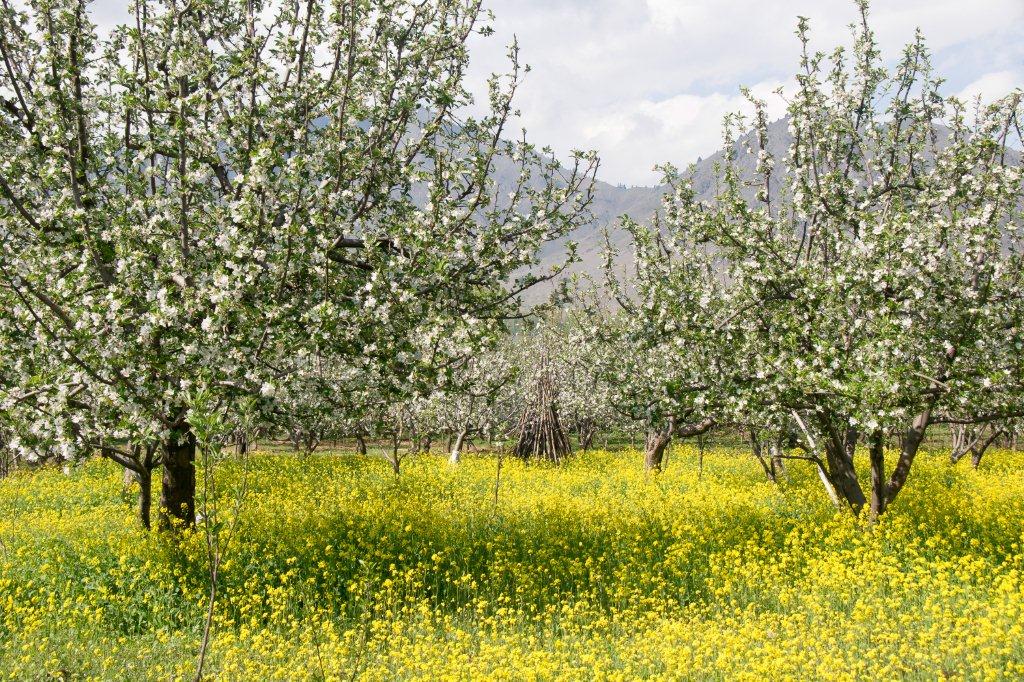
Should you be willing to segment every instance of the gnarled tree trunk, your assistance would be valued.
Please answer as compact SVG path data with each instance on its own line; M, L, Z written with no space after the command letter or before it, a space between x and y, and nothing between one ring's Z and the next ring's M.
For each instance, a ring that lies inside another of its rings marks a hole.
M644 459L644 469L648 472L661 472L663 465L665 452L672 440L673 426L672 422L670 422L660 429L649 431L646 437Z

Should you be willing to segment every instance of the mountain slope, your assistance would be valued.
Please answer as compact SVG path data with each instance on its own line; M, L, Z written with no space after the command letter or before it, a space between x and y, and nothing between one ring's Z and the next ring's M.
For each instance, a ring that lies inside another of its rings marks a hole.
M591 208L594 218L590 223L580 228L566 239L577 242L580 260L567 271L566 276L576 273L598 277L602 268L602 254L605 244L604 231L608 230L611 243L622 255L629 251L628 236L623 230L615 229L621 217L626 216L638 222L648 222L660 210L663 197L667 189L665 185L628 187L616 186L597 180L594 186L594 200ZM725 158L724 149L707 158L696 161L692 170L693 185L699 200L712 201L717 191L717 173L715 169ZM769 124L769 153L777 160L784 159L792 140L786 118ZM756 165L757 155L746 150L746 145L756 146L751 132L735 142L737 165L743 178L753 177ZM541 252L538 272L548 271L565 260L565 239L549 243ZM529 304L540 302L549 297L554 285L534 287L524 299ZM499 167L495 177L501 185L509 171Z

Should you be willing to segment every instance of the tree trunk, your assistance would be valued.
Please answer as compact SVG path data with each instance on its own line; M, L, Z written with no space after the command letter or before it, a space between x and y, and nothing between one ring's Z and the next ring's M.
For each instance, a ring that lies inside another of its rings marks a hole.
M6 477L13 469L15 460L13 452L7 448L6 440L0 435L0 479Z
M592 447L597 428L590 420L583 420L578 427L578 439L581 451L587 451Z
M906 482L913 462L923 442L927 428L930 423L931 406L917 415L904 436L899 458L886 486L886 495L885 506L888 507L902 489Z
M178 525L193 526L195 522L195 496L196 476L195 467L196 441L188 426L172 431L170 438L164 443L162 485L160 502L161 528L168 529Z
M670 425L657 431L650 431L647 436L645 447L644 467L645 471L649 472L654 471L659 473L662 469L665 452L672 439L672 430Z
M951 428L952 445L950 455L950 464L955 465L970 451L972 443L975 437L968 425L962 424L955 424Z
M303 453L304 457L308 457L312 455L320 445L321 440L317 432L311 429L312 430L307 431L303 440Z
M762 444L756 431L750 430L750 437L751 449L753 455L760 465L767 479L773 483L778 483L776 472L772 462L764 456Z
M458 434L450 452L449 462L452 464L458 464L461 459L461 453L464 445L465 439L468 433L468 429L463 428Z
M884 435L879 432L872 435L870 450L871 479L870 518L875 522L884 511L887 503L887 484L885 480L884 461Z
M146 530L150 530L151 526L152 484L152 471L143 467L142 472L134 472L139 485L138 502L138 517L141 524Z
M399 451L402 435L401 428L392 436L392 448L388 458L390 464L396 477L400 475L401 458L400 457Z
M973 469L978 469L982 458L987 449L1003 434L1004 429L1000 427L993 427L991 435L986 439L978 443L972 448L971 460Z
M825 452L829 470L829 477L834 488L845 500L854 513L859 513L868 501L858 480L853 461L853 451L855 447L857 438L857 431L848 428L844 434L840 435L833 430L825 444Z
M367 445L365 440L362 435L356 435L356 450L357 454L362 455L367 455Z
M139 473L133 469L128 468L124 468L122 480L122 494L128 494L133 484L139 482L140 478Z
M778 483L784 480L788 480L788 474L785 467L785 461L783 457L783 446L781 442L776 442L770 448L770 468L772 472L772 481Z

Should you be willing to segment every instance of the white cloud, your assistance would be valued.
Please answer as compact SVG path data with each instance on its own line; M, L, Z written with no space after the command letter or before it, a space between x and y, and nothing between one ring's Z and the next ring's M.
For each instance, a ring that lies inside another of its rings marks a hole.
M534 141L553 145L562 154L573 148L596 148L602 155L602 177L610 182L653 183L659 176L650 168L667 160L682 165L718 148L722 115L740 104L739 85L772 86L791 77L797 65L799 45L794 35L797 15L810 17L812 49L830 50L837 44L849 44L849 24L858 18L853 0L489 0L496 15L497 36L473 44L473 77L480 82L484 74L504 69L503 44L517 34L525 61L534 67L520 93L521 120ZM920 26L953 93L980 73L1005 69L1002 78L1024 83L1024 69L1020 68L1019 37L1024 29L1024 3L1019 0L975 0L967 11L961 0L874 0L870 20L887 58L894 59ZM959 58L969 47L972 59ZM956 53L957 57L944 61L943 56Z
M657 174L652 168L655 164L670 161L681 165L712 154L721 146L722 124L726 114L739 111L747 114L751 113L751 105L738 93L731 95L717 93L701 96L684 93L658 101L642 100L621 103L580 128L580 146L602 150L602 164L617 171L614 176L604 173L605 178L628 184L645 184L657 180ZM784 102L774 93L778 88L793 85L770 79L751 87L753 94L767 102L770 118L779 118L785 114Z
M984 103L989 103L1012 92L1015 88L1024 86L1020 73L1009 70L1003 70L986 74L968 84L958 93L959 97L970 101L980 96Z
M507 70L506 47L516 35L521 43L523 60L534 67L519 93L518 105L532 141L553 146L561 155L573 148L596 148L602 156L602 177L610 182L653 183L659 178L652 166L668 161L683 165L718 148L722 115L743 104L737 89L745 83L764 93L793 76L800 46L793 34L798 14L810 17L813 49L831 50L835 45L849 43L848 25L858 18L853 0L485 0L495 14L496 36L472 40L471 89L483 94L486 75ZM1024 83L1024 1L1016 0L936 0L872 0L871 21L887 58L894 59L918 26L923 30L941 75L949 79L947 91L991 97ZM97 0L89 6L95 19L105 28L126 17L127 0Z

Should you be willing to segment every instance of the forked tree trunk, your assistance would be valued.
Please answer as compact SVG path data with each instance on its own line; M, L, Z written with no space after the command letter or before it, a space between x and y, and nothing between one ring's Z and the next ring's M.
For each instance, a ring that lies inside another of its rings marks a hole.
M322 442L317 432L313 430L307 431L303 440L303 453L305 457L311 456L316 450Z
M673 437L687 438L697 436L702 436L715 427L715 421L711 418L706 418L700 421L681 424L677 423L676 418L672 416L660 430L650 430L647 435L645 449L645 471L661 471L664 465L666 450ZM703 467L703 441L701 440L698 464L701 474Z
M951 441L950 464L955 465L970 451L976 440L979 436L969 425L963 424L957 424L952 426L951 431Z
M163 467L160 504L161 528L168 529L178 525L189 527L195 524L195 497L196 475L195 466L196 440L190 429L186 428L173 430L168 440L164 443L162 463Z
M362 435L356 435L356 450L357 454L362 455L367 455L367 445L365 440Z
M980 441L975 446L972 451L971 462L974 469L978 468L985 453L993 443L1004 434L1005 430L1003 427L997 427L993 426L992 431L988 438Z
M578 427L578 437L580 449L587 452L592 446L597 429L596 425L590 420L583 420Z
M977 469L986 451L1004 432L1003 427L984 425L979 427L970 425L958 425L953 428L952 435L952 448L949 462L954 465L969 453L973 469ZM991 428L990 434L985 433L987 428Z
M867 499L860 484L854 467L853 456L858 436L858 432L854 429L846 429L843 433L833 430L825 442L825 452L829 470L829 478L837 493L841 495L854 513L859 513L867 503Z
M902 489L907 481L913 462L923 442L927 429L931 422L931 408L930 406L915 417L911 425L906 431L903 437L899 457L885 487L885 507L889 506Z
M773 465L773 457L765 457L761 441L756 431L751 429L750 434L751 450L753 455L760 465L767 479L773 483L779 483L778 479L776 469Z

